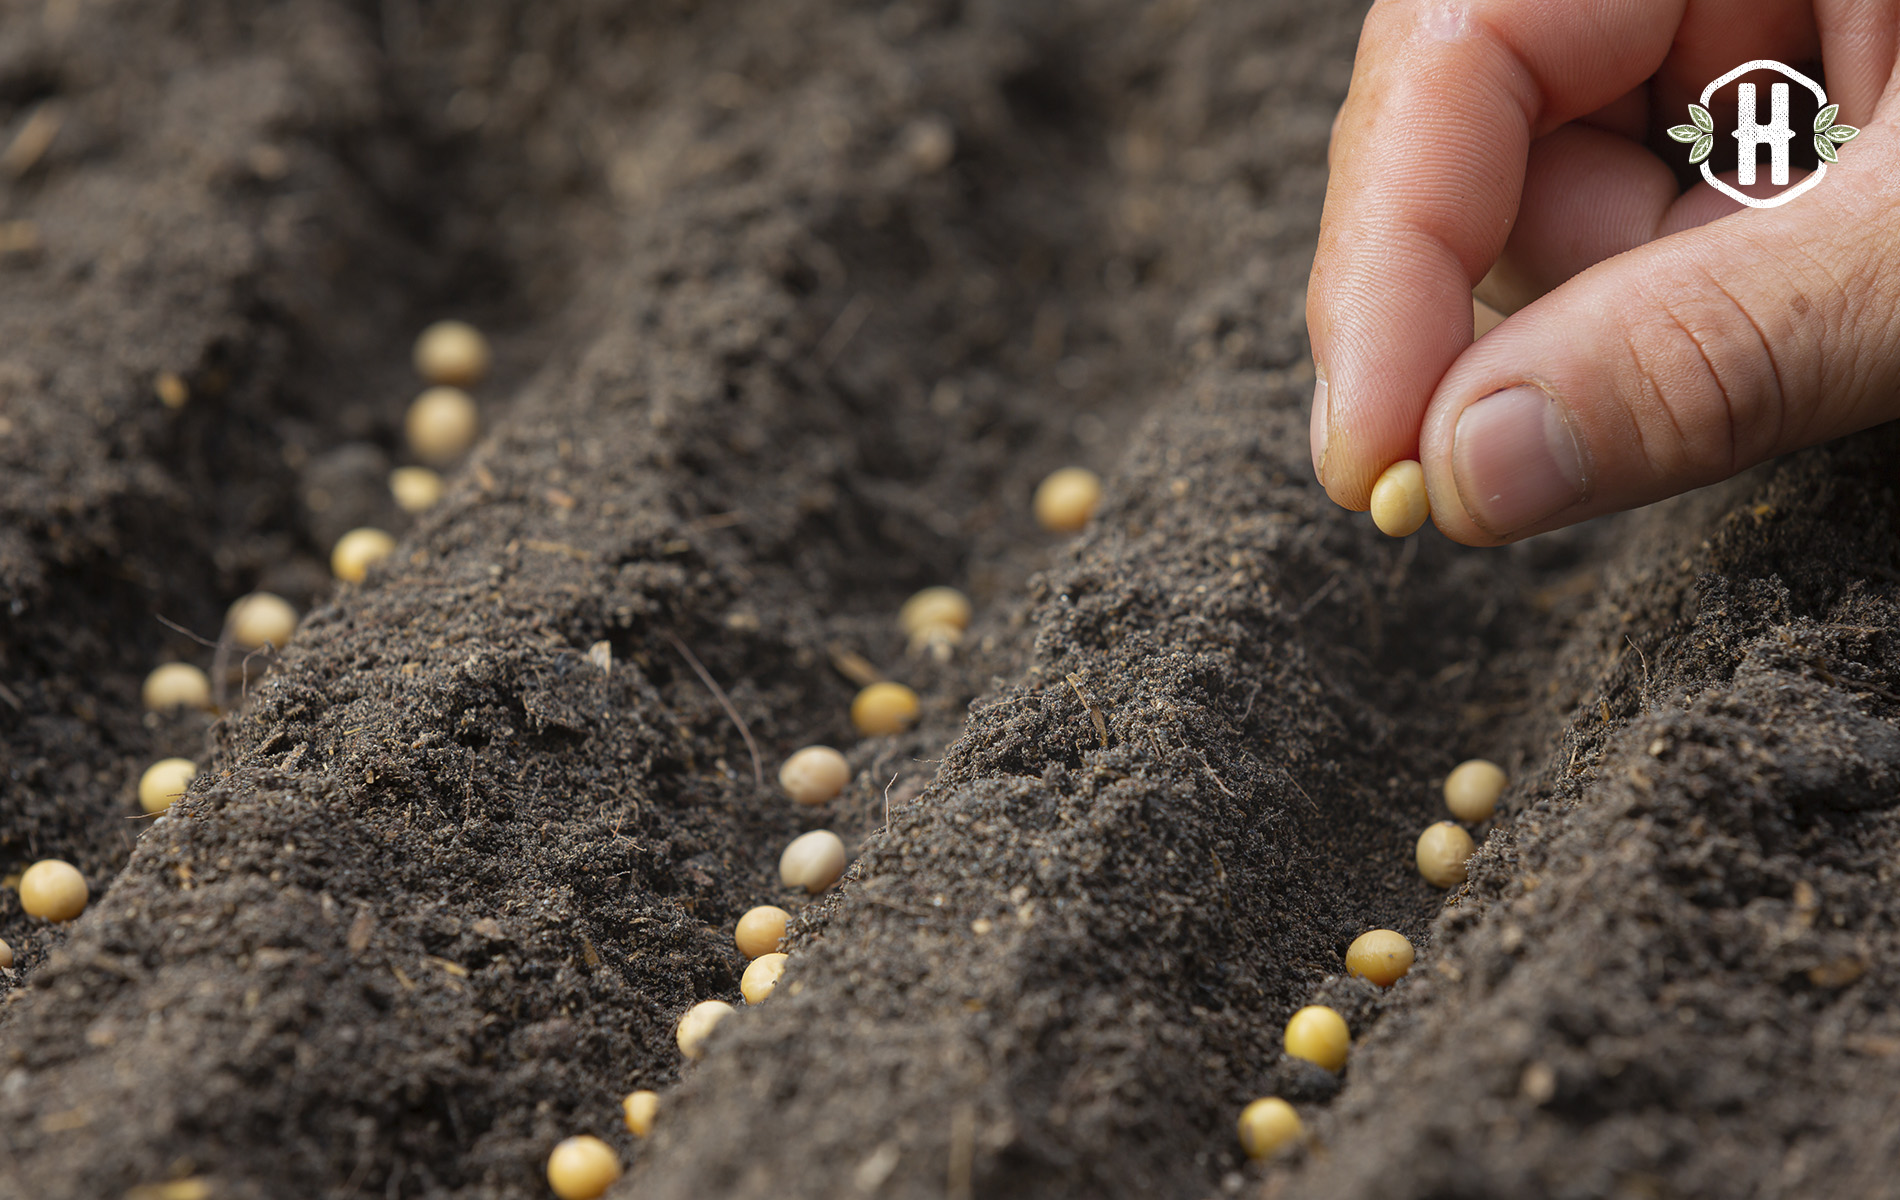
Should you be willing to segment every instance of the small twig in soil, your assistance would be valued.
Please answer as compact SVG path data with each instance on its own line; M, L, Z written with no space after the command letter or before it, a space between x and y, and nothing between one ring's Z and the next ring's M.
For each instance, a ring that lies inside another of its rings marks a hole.
M158 613L153 613L155 619L170 629L191 639L204 647L216 649L220 643L206 638Z
M884 799L884 817L883 830L888 831L890 827L890 791L899 775L895 772L883 791Z
M1103 715L1094 703L1082 690L1079 673L1070 673L1065 678L1090 716L1102 748L1106 749L1109 745L1109 739Z
M861 294L854 297L846 304L818 344L815 356L821 370L828 369L855 336L872 311L872 302Z
M866 687L883 680L883 676L869 660L840 643L833 643L827 646L827 652L832 665L844 677L861 687Z
M669 632L664 635L673 645L704 684L713 694L727 715L736 726L749 750L755 774L755 781L760 788L764 786L762 759L757 745L748 727L737 711L724 691L684 642Z
M1646 690L1650 683L1649 671L1646 656L1629 635L1626 634L1626 640L1639 657L1643 670L1644 686Z
M0 698L17 711L23 712L24 708L22 703L9 688L0 683Z

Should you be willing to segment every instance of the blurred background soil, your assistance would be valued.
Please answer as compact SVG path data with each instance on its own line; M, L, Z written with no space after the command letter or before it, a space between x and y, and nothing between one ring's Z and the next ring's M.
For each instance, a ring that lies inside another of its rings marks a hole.
M1900 562L1891 429L1797 456L1674 504L1496 552L1385 538L1324 499L1307 464L1303 286L1361 9L1270 0L660 1L16 0L0 5L0 877L57 856L87 873L94 904L70 927L35 921L1 888L0 1197L538 1197L552 1143L584 1131L612 1142L631 1168L612 1196L1876 1197L1899 1194ZM428 514L406 519L388 498L419 329L453 314L491 335L498 365L476 393L490 431ZM281 592L307 614L285 654L227 661L223 716L144 714L141 679L172 657L211 666L226 605L254 587ZM739 999L731 921L767 901L795 910L791 966L772 1002L723 1024L700 1063L682 1066L672 1024L697 999ZM1430 889L1411 863L1449 767L1483 754L1514 779L1463 890ZM893 614L911 590L943 582L971 593L978 620L949 662L908 655ZM1027 516L1035 481L1069 462L1103 471L1109 497L1086 535L1054 539ZM924 720L908 735L858 739L845 716L861 661L920 690ZM843 834L856 860L842 886L810 902L777 883L783 843L817 826ZM771 783L782 756L811 741L845 748L857 777L824 809L796 809ZM1246 1100L1272 1092L1300 1105L1311 1143L1267 1165L1240 1158L1232 1122ZM1285 1017L1314 1001L1341 1009L1357 1041L1338 1078L1280 1052ZM1345 944L1373 926L1404 931L1421 956L1388 993L1343 976ZM328 546L363 523L396 529L402 544L361 586L331 583ZM169 753L201 763L189 796L156 822L139 814L137 775ZM617 1102L637 1086L665 1097L652 1141L627 1136ZM753 754L687 656L719 682L762 753Z

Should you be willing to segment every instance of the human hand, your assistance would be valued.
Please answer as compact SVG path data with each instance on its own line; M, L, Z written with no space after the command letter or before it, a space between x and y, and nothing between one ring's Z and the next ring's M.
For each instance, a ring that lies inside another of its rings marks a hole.
M1306 309L1319 381L1311 424L1315 471L1337 503L1364 510L1377 477L1395 461L1422 462L1435 522L1456 541L1493 545L1710 484L1771 456L1900 417L1900 142L1887 121L1900 29L1899 0L1384 0L1369 13L1331 149L1332 172ZM1701 182L1684 194L1653 144L1686 157L1686 147L1658 139L1711 79L1755 58L1824 63L1826 90L1842 121L1864 129L1816 188L1779 208L1747 209ZM1474 344L1471 295L1515 314Z

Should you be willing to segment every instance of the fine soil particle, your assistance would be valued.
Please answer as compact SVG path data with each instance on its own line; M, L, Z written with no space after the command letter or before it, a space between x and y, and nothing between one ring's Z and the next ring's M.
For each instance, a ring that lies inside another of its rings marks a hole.
M19 959L0 979L0 1197L543 1196L546 1153L570 1134L603 1136L633 1168L610 1196L1737 1197L1887 1196L1900 1143L1900 893L1900 567L1891 429L1805 454L1670 505L1493 553L1381 536L1311 483L1302 291L1360 11L1280 2L1192 0L367 4L181 0L9 7L0 17L0 508L0 875L60 856L93 883L92 909L68 927L32 920L0 889L0 931ZM382 481L401 462L413 335L443 315L476 322L497 348L478 397L491 430L430 513L403 518ZM1441 893L1411 863L1446 770L1480 755L1513 778L1463 889ZM767 1005L731 1016L684 1067L672 1027L697 1000L740 1000L732 922L768 902L793 911L789 968ZM929 583L969 592L978 616L949 661L907 653L896 609ZM1041 534L1028 505L1037 480L1073 462L1107 477L1103 511L1078 540ZM287 652L244 656L220 636L226 605L261 587L308 613ZM778 883L778 852L808 828L838 831L856 859L841 886L813 900ZM1299 1106L1312 1142L1269 1164L1246 1164L1233 1134L1243 1104L1275 1093ZM838 800L807 810L772 784L784 755L814 741L845 749L856 776ZM1358 1039L1339 1077L1283 1055L1284 1020L1309 1002L1340 1010ZM138 684L171 657L214 668L222 716L143 714ZM868 670L918 689L923 720L902 736L857 739L847 709ZM1343 971L1351 938L1383 926L1420 948L1412 973L1385 992ZM359 587L329 581L331 541L360 524L393 529L401 544ZM137 775L172 753L200 762L190 793L158 821L139 817ZM635 1087L663 1094L652 1141L626 1134L618 1102Z

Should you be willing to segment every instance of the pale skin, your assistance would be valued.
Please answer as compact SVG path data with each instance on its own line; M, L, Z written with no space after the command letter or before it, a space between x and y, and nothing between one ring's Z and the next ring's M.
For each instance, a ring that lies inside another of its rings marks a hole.
M1331 175L1306 310L1318 376L1311 429L1314 470L1335 502L1362 511L1382 470L1405 458L1422 462L1436 525L1467 545L1497 545L1716 482L1762 460L1900 417L1900 143L1894 113L1899 0L1385 0L1369 13L1330 151ZM1683 121L1705 83L1756 58L1820 65L1840 122L1862 129L1817 187L1780 208L1748 209L1703 183L1682 194L1663 156L1687 154L1660 131ZM1472 292L1510 317L1480 341L1472 342Z

